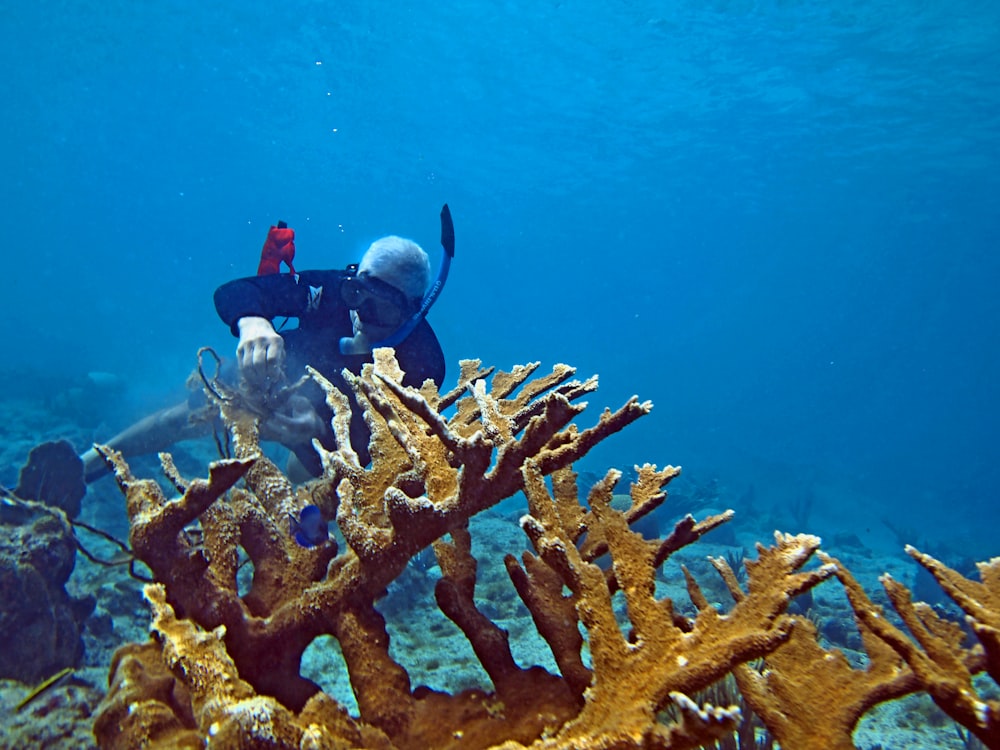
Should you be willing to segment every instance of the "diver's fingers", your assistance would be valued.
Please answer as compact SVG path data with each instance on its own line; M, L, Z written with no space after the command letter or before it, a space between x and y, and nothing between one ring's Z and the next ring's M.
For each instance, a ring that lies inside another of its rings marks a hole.
M265 361L266 372L267 376L276 379L280 376L283 370L285 358L284 343L282 337L277 337L266 342Z
M252 353L253 347L251 343L241 341L236 350L237 363L241 373L248 372L252 361Z
M240 370L247 368L252 357L252 345L247 342L240 342L236 351L237 362Z
M254 342L251 349L249 365L248 369L255 379L261 379L267 376L267 365L268 361L267 354L267 348L260 342Z
M280 376L283 369L285 357L283 341L280 336L255 338L241 343L237 348L237 359L242 373L247 377L255 381L261 381L268 378L276 379Z
M240 370L243 376L253 382L259 382L266 374L266 349L256 341L248 341L241 345L237 352Z

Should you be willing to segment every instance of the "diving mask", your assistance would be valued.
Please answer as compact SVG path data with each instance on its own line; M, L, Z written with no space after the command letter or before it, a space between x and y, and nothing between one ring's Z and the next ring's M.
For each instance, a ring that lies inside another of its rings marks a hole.
M367 275L359 275L346 278L341 284L340 292L342 300L349 309L356 311L359 318L364 324L395 328L405 319L413 307L400 290L376 277Z

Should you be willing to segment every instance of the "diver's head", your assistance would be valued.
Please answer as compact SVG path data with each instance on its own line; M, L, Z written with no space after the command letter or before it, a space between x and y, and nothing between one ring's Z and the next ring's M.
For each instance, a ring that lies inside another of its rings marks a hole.
M424 250L415 242L396 236L387 236L373 242L363 256L358 266L358 275L377 278L404 293L409 301L418 303L423 297L430 282L431 271L429 258Z
M430 264L428 256L420 246L409 240L396 236L388 236L375 241L364 254L358 266L357 275L344 280L341 287L341 297L350 310L355 335L349 348L354 353L366 352L369 342L378 341L390 334L419 309L430 280Z

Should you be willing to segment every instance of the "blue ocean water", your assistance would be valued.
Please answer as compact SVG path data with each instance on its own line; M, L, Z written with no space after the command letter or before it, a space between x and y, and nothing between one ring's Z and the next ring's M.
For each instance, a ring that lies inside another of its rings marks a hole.
M267 227L282 218L297 230L298 268L343 266L383 233L411 235L437 256L438 209L448 201L457 224L457 255L447 287L430 316L455 375L459 358L477 357L503 368L528 361L565 362L602 378L593 407L616 406L635 392L656 409L592 456L593 471L645 462L682 464L694 479L720 478L732 505L752 486L758 503L780 505L814 492L826 512L861 530L885 517L982 557L996 554L1000 360L1000 177L1000 5L985 0L806 3L786 1L373 2L105 3L43 1L7 3L0 11L4 100L1 194L8 226L0 299L6 322L3 368L40 388L102 370L125 380L129 395L104 416L109 431L176 397L201 345L235 346L212 308L212 290L231 277L253 274Z

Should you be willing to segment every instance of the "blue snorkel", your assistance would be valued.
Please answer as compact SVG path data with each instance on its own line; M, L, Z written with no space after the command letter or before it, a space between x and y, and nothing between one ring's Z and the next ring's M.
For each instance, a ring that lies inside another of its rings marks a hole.
M436 279L422 300L417 310L392 333L385 338L370 345L370 349L382 347L395 347L409 336L425 316L438 297L446 281L454 253L455 240L453 223L448 205L444 204L441 210L441 242L444 252L444 256ZM350 337L341 340L340 349L342 353L348 354L352 340Z

